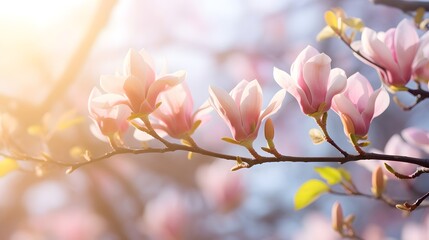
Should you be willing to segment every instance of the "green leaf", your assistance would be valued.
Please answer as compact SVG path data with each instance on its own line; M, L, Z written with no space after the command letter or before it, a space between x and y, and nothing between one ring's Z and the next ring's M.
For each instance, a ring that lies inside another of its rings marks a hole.
M295 195L294 201L295 209L298 210L304 208L310 204L314 201L322 194L328 191L329 190L329 186L325 183L320 180L315 179L311 179L306 182L300 187Z
M340 170L332 167L327 166L325 167L315 167L315 171L330 185L333 185L338 183L342 181L342 175Z
M385 167L390 173L395 174L396 172L389 164L385 163L384 164Z
M340 28L338 22L339 22L337 17L335 13L332 11L328 11L326 12L325 13L325 21L329 27L331 27L334 32L339 32Z
M358 18L355 18L351 17L349 18L343 19L343 22L351 28L355 29L359 31L361 31L364 27L365 26L362 20Z
M317 41L321 41L329 38L336 37L337 35L332 29L330 26L325 26L318 34L316 38Z
M9 158L5 158L1 161L0 162L0 177L4 176L9 173L19 168L19 166L16 160Z

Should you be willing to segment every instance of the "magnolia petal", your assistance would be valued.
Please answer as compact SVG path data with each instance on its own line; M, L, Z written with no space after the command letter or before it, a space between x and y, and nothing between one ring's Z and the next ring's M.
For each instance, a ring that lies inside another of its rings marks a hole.
M273 69L273 76L276 82L283 88L288 89L289 85L291 84L292 80L290 75L284 71L275 67Z
M402 72L403 79L405 84L408 82L411 75L411 65L417 51L419 42L419 36L418 36L414 26L410 21L404 19L399 23L397 28L395 32L395 40L396 52L398 64Z
M329 109L331 105L332 99L334 96L344 91L347 85L347 78L345 73L344 70L337 68L330 70L328 89L326 95L325 103L327 103L327 109Z
M380 88L380 91L377 97L375 104L374 114L373 116L374 118L378 116L384 112L388 107L390 103L390 97L386 90L384 88Z
M258 80L254 80L249 82L245 88L242 95L241 100L240 107L240 111L242 122L243 127L248 134L254 131L259 119L260 112L262 107L262 91L261 87L257 81Z
M368 99L371 94L373 93L373 89L371 85L366 77L357 72L351 76L347 79L347 86L345 92L345 93L350 100L352 102L355 104L359 112L361 112L366 108Z
M101 96L101 94L100 90L96 87L94 87L91 91L91 92L88 99L88 111L91 115L96 112L94 111L96 110L93 105L93 99L97 97Z
M123 88L126 95L129 101L130 105L132 109L135 113L138 113L140 109L140 106L145 99L146 99L147 93L146 89L144 88L146 87L145 83L138 78L134 76L129 76L131 77L127 78L124 84Z
M105 91L109 93L113 93L122 94L124 93L123 87L124 83L127 78L127 76L116 76L106 75L100 77L100 87Z
M384 66L390 70L392 69L396 69L396 64L394 61L392 54L385 44L377 37L377 33L373 30L368 28L364 28L361 39L361 50L363 54L382 66Z
M307 84L304 80L303 75L303 67L306 62L311 58L314 56L318 55L319 53L315 48L309 45L303 50L302 50L293 63L291 67L291 71L290 71L292 79L296 82L299 87L305 92L307 96L310 94L308 89Z
M260 116L260 122L261 122L270 116L276 113L280 108L286 94L286 90L280 90L275 94L268 105L262 112Z
M124 73L128 76L134 76L138 78L142 82L145 87L151 85L155 80L155 74L154 70L145 60L142 55L141 55L136 51L134 49L130 49L125 59L124 64Z
M244 90L249 83L247 80L241 80L230 92L229 94L235 102L238 107L241 103L241 100Z
M218 113L222 117L229 127L233 135L236 140L242 140L235 137L240 137L246 137L243 129L241 123L241 119L238 107L235 102L232 98L225 90L215 87L210 87L209 90L210 99L209 100L212 106Z
M138 52L146 63L147 64L148 64L150 68L155 69L155 66L154 61L150 54L144 49L142 49Z
M303 73L304 79L308 87L311 95L306 97L310 99L310 103L314 108L318 108L320 104L322 104L325 100L327 88L331 66L330 67L331 60L326 54L322 53L314 56L305 63L303 67Z
M123 104L127 104L127 100L124 96L116 94L107 93L93 98L90 104L95 107L100 108L106 109L111 108L118 105Z
M340 95L336 95L333 99L332 109L341 117L341 115L346 115L353 123L354 128L358 128L362 131L361 129L366 126L358 110L354 104L343 94L338 94ZM344 123L344 119L342 119L343 121Z
M361 115L364 121L368 128L369 130L369 126L372 120L375 116L374 116L376 108L379 112L380 110L380 115L385 109L386 108L382 109L382 108L384 104L383 103L378 101L380 105L377 105L377 103L378 97L381 92L382 89L380 88L371 94L364 109L365 110L361 112Z
M151 104L155 105L157 100L158 96L161 92L166 90L181 83L184 80L185 76L185 72L181 71L179 72L181 73L177 73L170 75L166 75L158 79L150 85L147 95L146 100Z
M311 114L317 111L317 109L311 106L310 102L305 93L302 89L294 85L291 85L288 89L287 91L296 99L299 104L301 109L303 113L307 114Z

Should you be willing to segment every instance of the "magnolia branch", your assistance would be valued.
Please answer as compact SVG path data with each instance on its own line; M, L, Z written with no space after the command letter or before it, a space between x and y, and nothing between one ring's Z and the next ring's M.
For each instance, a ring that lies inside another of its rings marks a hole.
M409 163L418 165L422 167L429 168L429 159L404 156L374 153L369 153L365 152L359 155L350 155L339 157L307 157L282 155L270 157L266 156L260 156L257 158L252 157L252 158L242 156L225 154L207 150L197 146L190 146L174 143L167 142L166 147L160 148L150 148L136 149L119 147L98 157L91 157L90 154L86 154L84 161L78 162L71 162L57 161L47 156L35 157L23 154L17 155L10 155L3 153L0 154L5 157L20 160L24 160L36 162L51 162L66 167L70 167L74 170L88 164L101 161L119 155L129 154L138 155L153 153L165 153L182 151L185 152L190 152L220 159L235 161L243 163L242 168L249 168L260 164L286 162L304 162L308 163L313 162L336 163L341 163L341 164L363 160L381 160L399 162Z

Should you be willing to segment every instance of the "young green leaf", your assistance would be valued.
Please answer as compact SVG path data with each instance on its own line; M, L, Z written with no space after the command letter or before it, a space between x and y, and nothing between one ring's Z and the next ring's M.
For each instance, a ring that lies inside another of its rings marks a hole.
M334 185L340 183L343 178L340 170L332 167L327 166L325 167L315 167L315 171L330 185Z
M299 210L306 207L307 206L317 199L320 195L328 191L329 190L329 186L325 183L319 180L315 179L311 179L306 182L300 187L295 195L294 201L294 205L296 210Z

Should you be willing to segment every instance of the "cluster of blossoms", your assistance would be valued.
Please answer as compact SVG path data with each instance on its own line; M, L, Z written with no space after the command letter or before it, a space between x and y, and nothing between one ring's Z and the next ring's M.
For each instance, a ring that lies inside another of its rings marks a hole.
M128 128L130 120L136 119L144 121L148 121L151 114L151 126L160 132L164 132L175 138L185 138L192 134L201 121L200 117L202 110L207 109L206 105L193 113L193 100L185 81L185 71L180 71L170 74L156 74L152 60L145 51L136 52L135 50L130 50L127 55L124 64L124 69L123 74L118 74L115 76L102 76L100 80L100 85L104 93L101 93L98 88L94 88L89 99L89 110L91 118L94 120L98 127L98 136L101 134L110 138L115 136L121 138ZM136 137L139 138L141 131L136 131ZM140 128L140 130L149 131L148 129Z
M248 81L243 80L229 93L222 89L215 87L210 87L209 91L210 97L209 101L211 105L229 126L233 139L226 140L251 148L252 143L256 138L262 121L278 111L287 91L295 97L304 113L315 118L319 118L331 108L340 116L344 125L344 131L349 136L366 137L372 119L382 113L387 107L389 103L389 95L381 88L374 91L366 78L358 73L347 78L343 70L337 68L331 69L331 60L326 54L320 53L313 47L307 46L298 56L291 68L291 75L274 67L274 77L278 84L286 90L281 90L276 93L266 108L262 111L262 90L257 80ZM149 127L166 133L173 138L186 139L194 132L203 119L202 115L207 112L207 103L193 113L193 102L191 94L184 81L185 75L183 71L157 76L150 58L144 51L138 52L130 50L125 61L123 75L111 76L103 76L100 81L100 85L104 93L94 87L89 100L89 107L90 115L97 124L101 134L110 137L115 134L121 136L128 128L130 120L142 120L134 122L138 132L149 132Z
M369 28L364 28L362 33L361 40L353 43L352 47L361 53L366 59L359 58L365 62L375 67L378 72L383 83L393 91L406 90L405 86L412 78L417 81L428 84L429 74L428 68L429 64L429 50L428 46L429 36L428 32L419 38L415 26L411 21L405 19L400 22L396 28L392 28L385 32L376 32Z
M192 96L185 82L185 71L180 71L170 74L156 74L152 60L145 51L138 52L130 50L125 60L123 73L115 76L102 76L100 82L101 92L97 87L92 91L89 101L90 115L98 126L99 133L112 139L121 139L131 122L136 129L135 137L140 140L148 140L155 132L159 137L167 134L173 138L188 140L204 119L204 115L212 108L224 119L232 134L232 138L223 138L227 141L244 146L250 149L257 136L262 121L278 111L287 91L294 96L298 102L303 113L314 118L319 123L323 123L327 111L331 109L341 118L345 133L354 145L358 146L358 141L366 139L372 120L383 112L389 105L389 96L383 87L375 90L363 75L356 73L347 78L343 69L331 68L331 58L325 54L308 45L297 57L291 66L290 74L274 67L274 79L283 89L277 92L264 110L262 110L262 90L257 80L248 81L243 80L229 93L222 89L215 87L209 87L209 101L194 112ZM397 28L378 33L368 28L363 29L361 41L357 41L351 44L360 59L376 68L384 85L393 91L404 90L411 78L425 82L429 79L429 73L426 69L429 64L429 54L426 46L429 38L427 34L419 38L415 28L410 21L402 20Z

